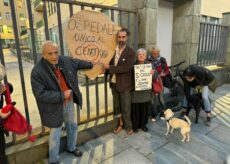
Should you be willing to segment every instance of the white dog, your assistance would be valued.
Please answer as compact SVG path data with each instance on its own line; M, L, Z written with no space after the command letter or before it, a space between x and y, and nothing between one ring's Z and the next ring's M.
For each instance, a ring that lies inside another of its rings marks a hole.
M173 130L179 128L182 130L180 132L183 137L184 138L180 141L184 142L187 137L187 140L185 141L189 141L190 137L190 130L191 122L187 116L184 116L186 120L187 121L181 120L183 119L173 118L174 114L171 109L167 109L164 113L166 121L167 121L167 132L164 134L167 135L170 133L168 132L173 133ZM171 131L170 129L171 127Z

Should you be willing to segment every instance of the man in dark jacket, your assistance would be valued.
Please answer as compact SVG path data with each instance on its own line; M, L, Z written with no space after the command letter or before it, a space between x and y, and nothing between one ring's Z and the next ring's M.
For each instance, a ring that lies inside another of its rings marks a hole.
M205 111L207 114L207 118L206 123L209 127L211 120L211 104L209 98L209 89L213 92L215 92L216 87L215 78L213 74L207 69L206 68L195 65L190 65L189 67L185 69L183 73L184 87L185 95L187 100L189 100L189 95L195 91L190 89L193 88L197 88L197 87L201 88L202 92L202 98L204 106ZM184 105L186 107L188 106L187 101L186 101Z
M93 67L93 64L89 62L68 57L58 55L58 46L51 41L48 41L43 44L42 49L42 58L33 69L31 75L31 82L33 93L35 97L38 107L41 118L42 123L46 126L50 128L49 145L49 163L58 163L58 157L62 125L64 120L67 133L67 152L79 157L82 156L82 152L76 148L77 132L77 125L76 112L74 108L73 102L81 106L82 104L82 96L78 86L77 73L78 69L88 69Z
M133 87L132 71L134 64L135 58L135 54L132 48L127 45L127 40L129 35L129 31L125 28L122 28L122 29L118 31L117 36L118 45L115 51L114 56L111 61L109 65L105 64L103 65L106 70L110 73L110 86L112 91L113 97L114 112L117 118L118 117L119 118L119 122L117 127L114 131L114 133L118 133L122 130L123 126L126 130L128 135L131 135L133 132L132 128L131 115L131 91Z

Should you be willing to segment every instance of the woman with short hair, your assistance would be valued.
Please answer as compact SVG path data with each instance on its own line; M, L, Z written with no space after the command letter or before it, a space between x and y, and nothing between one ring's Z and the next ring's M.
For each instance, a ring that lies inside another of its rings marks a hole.
M148 90L135 91L131 92L131 102L132 100L131 109L131 117L133 125L133 128L134 132L137 132L139 128L140 128L147 133L148 129L146 126L146 125L148 122L149 113L151 101L152 99L153 93L152 89L148 89ZM146 61L147 55L146 50L142 48L140 49L138 49L136 55L136 60L135 65L147 64L150 62ZM152 74L154 79L156 78L156 73L155 69L152 69L151 72L147 72Z

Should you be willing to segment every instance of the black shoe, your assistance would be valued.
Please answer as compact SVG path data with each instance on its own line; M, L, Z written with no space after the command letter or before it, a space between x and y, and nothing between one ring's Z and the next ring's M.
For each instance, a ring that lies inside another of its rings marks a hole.
M141 128L144 132L148 132L148 128L145 126Z
M48 164L59 164L59 161L55 161L57 162L51 162Z
M81 151L76 148L75 150L71 151L67 150L67 152L72 154L77 157L81 157L83 154Z
M208 126L210 126L211 122L211 118L209 117L207 117L206 124Z

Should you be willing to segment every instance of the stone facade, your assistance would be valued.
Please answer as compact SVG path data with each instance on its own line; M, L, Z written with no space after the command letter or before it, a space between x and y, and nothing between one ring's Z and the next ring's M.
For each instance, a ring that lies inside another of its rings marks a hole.
M156 31L157 27L157 16L158 0L124 0L118 0L118 6L124 8L126 8L134 10L138 12L138 22L139 20L138 27L138 37L139 47L141 47L145 48L149 50L152 46L156 44L157 39L157 35Z
M197 57L197 52L199 40L200 15L201 2L200 0L186 0L182 1L174 1L173 27L172 48L172 64L178 63L183 60L186 60L187 65L191 64L196 63ZM139 31L138 35L139 39L139 46L150 50L152 46L157 44L157 35L162 35L157 33L157 13L159 0L128 0L124 1L120 0L118 2L118 6L123 8L127 8L134 10L138 12L139 20Z
M197 54L199 39L200 17L200 0L186 0L184 1L178 1L174 3L173 28L172 49L172 64L175 64L183 60L186 60L186 64L182 66L186 66L190 64L195 64L197 60Z
M228 32L227 42L226 59L224 65L230 67L230 32ZM227 13L224 13L223 16L222 20L222 24L229 27L230 30L230 12Z

